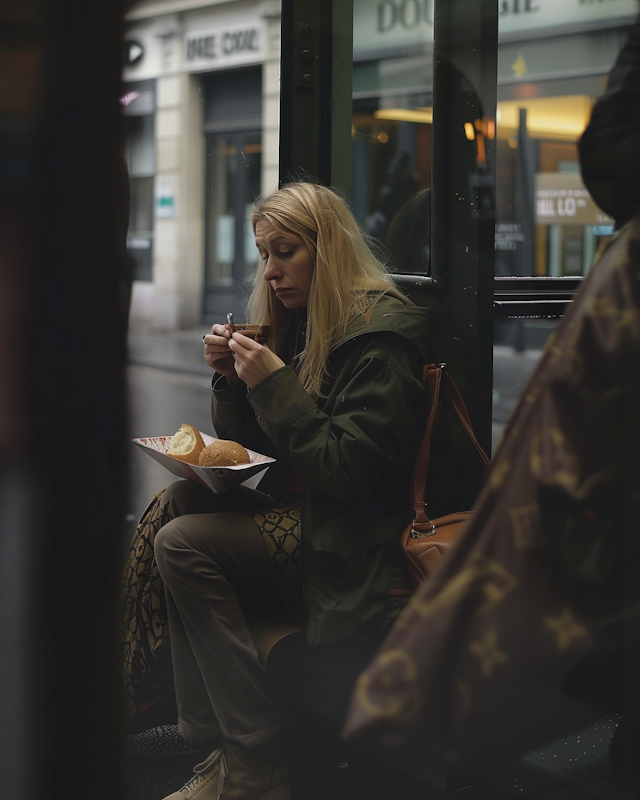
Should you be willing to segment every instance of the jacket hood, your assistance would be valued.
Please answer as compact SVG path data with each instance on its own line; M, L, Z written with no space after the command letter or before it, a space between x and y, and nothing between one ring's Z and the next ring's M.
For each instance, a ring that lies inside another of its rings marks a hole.
M331 352L333 352L347 342L362 335L385 332L398 334L411 343L420 353L426 362L429 357L429 324L430 312L428 308L416 306L410 302L404 302L393 295L381 294L376 298L365 312L357 317L350 325L344 337L336 343Z

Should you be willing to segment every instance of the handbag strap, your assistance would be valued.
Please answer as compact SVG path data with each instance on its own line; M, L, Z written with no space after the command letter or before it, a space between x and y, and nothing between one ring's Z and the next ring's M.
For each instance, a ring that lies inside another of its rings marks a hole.
M460 393L453 379L446 370L446 364L427 364L423 369L423 378L426 388L428 413L426 428L418 455L415 462L412 476L413 494L414 524L419 524L431 526L432 522L426 514L424 498L428 474L431 444L431 439L436 419L441 390L444 384L445 395L448 399L486 469L490 467L490 461L483 449L476 438L468 411Z

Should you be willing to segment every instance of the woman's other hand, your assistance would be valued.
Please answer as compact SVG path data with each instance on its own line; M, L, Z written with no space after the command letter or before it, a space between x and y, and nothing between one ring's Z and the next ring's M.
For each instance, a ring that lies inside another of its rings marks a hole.
M235 362L235 371L238 377L251 389L268 375L286 365L283 361L265 345L262 345L236 331L228 341L228 347L232 351Z
M204 361L214 370L227 378L228 383L236 383L240 380L235 369L235 360L229 346L229 341L231 337L231 330L229 325L216 324L212 326L211 333L204 336Z

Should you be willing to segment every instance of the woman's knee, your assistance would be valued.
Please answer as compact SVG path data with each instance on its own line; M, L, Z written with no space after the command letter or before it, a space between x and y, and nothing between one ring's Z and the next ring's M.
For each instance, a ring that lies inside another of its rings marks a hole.
M189 520L177 518L170 521L161 528L156 535L154 543L154 554L160 572L163 577L169 573L186 567L186 562L189 558L192 551L185 525Z
M210 490L190 480L178 480L167 487L164 491L160 500L161 505L172 518L191 513L198 513L203 505L210 503Z

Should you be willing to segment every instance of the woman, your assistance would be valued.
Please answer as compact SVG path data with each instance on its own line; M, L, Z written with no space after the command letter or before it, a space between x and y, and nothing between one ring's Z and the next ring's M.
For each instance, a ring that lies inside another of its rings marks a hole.
M204 357L213 370L212 419L218 437L235 440L255 451L277 455L261 484L262 493L248 490L217 496L185 480L167 488L160 502L168 520L155 539L155 554L166 591L180 733L192 742L222 738L222 745L195 769L196 775L171 800L230 798L241 800L285 800L290 797L287 767L279 746L283 720L249 634L243 610L258 598L267 598L267 608L282 587L293 589L280 568L299 562L295 551L300 535L308 647L314 647L352 637L377 638L390 626L389 583L399 535L411 516L408 491L411 468L424 427L425 403L420 369L427 359L427 310L413 306L395 287L368 247L345 203L332 190L310 183L291 183L263 200L251 216L260 260L248 318L271 326L265 346L217 323L205 337Z

